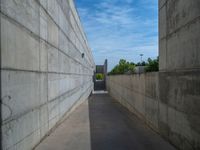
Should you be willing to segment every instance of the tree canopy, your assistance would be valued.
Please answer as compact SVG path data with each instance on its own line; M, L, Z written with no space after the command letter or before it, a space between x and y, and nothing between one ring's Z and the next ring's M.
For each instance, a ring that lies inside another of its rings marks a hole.
M135 64L133 62L129 62L124 59L120 59L119 63L113 68L109 74L114 74L112 75L117 74L124 74L129 72L130 73L134 73L135 68Z
M135 67L138 66L145 66L145 71L147 72L158 71L159 69L159 59L158 57L155 59L148 58L147 62L143 61L144 62L139 62L135 64L135 63L127 61L124 59L120 59L119 63L107 74L109 75L124 74L133 74L135 71Z

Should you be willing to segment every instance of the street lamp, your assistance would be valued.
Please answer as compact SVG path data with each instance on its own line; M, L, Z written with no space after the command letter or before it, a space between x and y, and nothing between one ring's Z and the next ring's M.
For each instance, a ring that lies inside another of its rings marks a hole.
M141 66L142 64L142 60L143 54L140 54L141 60Z

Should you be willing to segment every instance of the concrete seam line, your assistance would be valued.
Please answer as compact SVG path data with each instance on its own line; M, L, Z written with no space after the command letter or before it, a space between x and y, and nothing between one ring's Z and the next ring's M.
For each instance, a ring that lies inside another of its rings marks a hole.
M36 129L30 133L20 140L11 146L6 149L9 149L13 147L24 140L25 139L31 135L35 132L41 129L42 128L38 128ZM56 127L57 127L63 122L67 119L69 118L67 116L67 118L58 124L59 121L57 122L53 128L48 131L44 137L45 137L56 129ZM66 112L67 114L72 108L75 104ZM84 94L84 91L83 93L80 97L80 98L77 99L80 99ZM89 89L88 87L87 91ZM62 118L63 117L59 118L62 119ZM39 144L41 142L40 140Z
M170 0L166 0L163 5L159 8L159 12L166 4L167 6L167 2ZM159 6L158 5L158 7L159 7Z
M48 11L41 5L40 2L36 1L40 7L46 12L47 15L51 18L51 19L56 25L58 28L65 36L71 43L75 48L81 54L81 52L78 49L75 44L71 41L71 39L70 39L59 25L56 23L56 21L52 18L52 16L48 13ZM71 26L72 27L73 32L76 34L72 26ZM57 2L57 1L56 1ZM59 4L58 4L59 5ZM71 25L71 24L70 25ZM77 36L77 35L76 35ZM81 42L80 42L81 43ZM83 45L82 46L83 46ZM87 60L86 60L87 61ZM88 63L88 62L87 63Z
M80 27L77 22L79 21L77 19L76 21L75 15L72 10L70 6L69 7L70 11L71 11L76 24L81 34L82 38L83 39L85 43L83 46L83 44L79 38L78 38L83 47L84 47L84 45L86 46L86 52L88 53L89 52L88 49L89 49L87 43L86 45L85 39L82 32L83 28L82 26L81 26L82 30L81 31ZM69 22L74 31L75 35L76 34L75 30L71 23L72 22ZM58 2L57 2L60 7L62 10L63 12L64 10L63 9ZM76 9L77 15L79 18L78 14L78 11ZM64 14L67 20L67 17L65 13ZM90 54L89 57L90 55L89 59L92 59L90 58L91 56ZM80 21L80 25L82 25L81 23ZM81 21L80 17L79 20Z
M65 114L61 117L60 121L61 120L60 122L58 121L53 128L48 131L45 135L39 142L39 143L34 146L33 150L44 140L46 139L46 137L54 131L55 131L55 129L59 126L70 117L70 116L73 111L73 109L74 109L78 108L81 104L88 99L87 97L84 101L83 99L83 102L79 104L77 105L79 106L76 106L79 101L81 98L82 97L84 96L85 92L83 92L81 96L79 98L67 112L65 112ZM92 87L90 86L87 90L86 88L86 92L89 92L89 89ZM63 121L62 119L67 115L68 115Z
M8 71L15 71L24 72L31 73L46 74L57 74L61 75L59 74L64 75L70 75L85 76L93 76L93 74L84 74L70 73L59 72L55 72L49 71L51 72L46 71L42 71L32 70L19 69L13 68L1 68L1 70Z
M62 94L51 100L49 100L46 102L40 105L30 109L19 114L17 114L6 119L2 121L2 125L4 125L14 120L16 120L20 118L20 117L25 115L30 112L36 110L34 109L39 109L43 106L58 99L63 96L69 94L73 95L73 93L77 90L78 90L84 85L92 81L91 79L90 81L86 82L83 84L73 89Z
M62 53L66 56L70 58L81 65L85 68L86 68L91 71L93 71L92 69L84 65L80 62L68 54L66 53L62 50L58 48L51 43L50 43L44 39L43 39L39 36L33 32L23 25L21 24L16 20L15 20L0 10L2 18L3 17L7 20L18 26L22 27L22 30L26 30L24 31L26 32L31 36L33 37L40 42L40 40L42 40L46 43L52 47L56 49Z
M175 34L179 32L183 29L186 28L195 22L200 21L200 16L197 16L197 17L193 19L182 25L176 29L169 33L165 36L160 39L159 38L159 42L161 40L167 39L171 37Z

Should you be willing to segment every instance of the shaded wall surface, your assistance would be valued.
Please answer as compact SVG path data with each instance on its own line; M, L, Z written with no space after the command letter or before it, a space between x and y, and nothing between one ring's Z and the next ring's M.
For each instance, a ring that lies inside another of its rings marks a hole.
M107 76L107 88L110 95L120 103L130 110L131 112L135 113L138 117L146 122L146 124L159 133L177 147L185 150L196 149L200 149L200 134L199 130L200 122L200 104L199 100L200 94L199 95L200 85L200 72L196 74L190 73L154 73L150 73L138 75L125 75Z
M159 0L159 61L160 71L182 71L198 69L199 71L200 65L200 0Z
M128 76L124 75L118 76L111 76L107 77L107 84L108 90L112 96L122 104L141 118L150 126L157 131L177 147L185 150L196 149L200 149L200 72L200 0L159 0L159 73L150 73L138 75L132 75Z
M2 139L3 149L9 149L25 150L32 149L63 117L63 116L82 101L87 99L93 88L93 72L95 68L94 61L76 10L74 4L73 0L1 0L1 11L0 15L1 27L1 98L2 120L1 129L2 127Z

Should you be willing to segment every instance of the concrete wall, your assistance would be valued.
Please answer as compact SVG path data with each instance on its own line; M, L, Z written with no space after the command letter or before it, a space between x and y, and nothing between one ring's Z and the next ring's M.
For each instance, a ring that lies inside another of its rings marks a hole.
M63 119L63 116L82 101L86 100L93 88L92 74L95 66L93 59L88 43L75 8L73 0L0 0L1 11L0 15L1 27L1 98L2 120L1 129L2 127L2 139L3 149L10 150L25 150L32 149L59 121ZM84 53L84 57L82 59L82 53Z
M157 73L150 73L138 75L132 75L110 76L107 78L108 90L113 97L147 123L151 127L172 143L177 147L184 150L196 149L200 149L200 0L159 0L159 67L160 71Z
M159 49L160 71L179 71L196 69L200 68L200 0L159 0Z
M184 150L200 149L200 129L199 131L200 122L200 72L195 74L189 72L187 73L155 73L149 73L137 75L125 75L107 76L107 88L109 93L112 97L138 116L138 117L146 122L146 124L152 128L159 133L177 147Z

